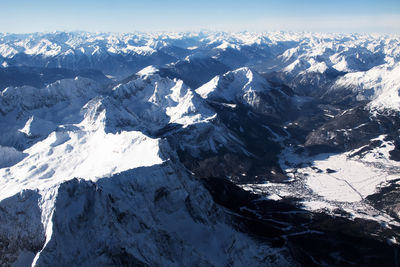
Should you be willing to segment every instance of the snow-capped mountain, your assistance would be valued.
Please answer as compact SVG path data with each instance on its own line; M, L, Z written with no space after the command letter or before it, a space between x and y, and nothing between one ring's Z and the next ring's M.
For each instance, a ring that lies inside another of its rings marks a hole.
M240 104L251 107L255 111L273 116L278 116L295 104L291 102L290 97L285 92L272 87L265 78L247 67L243 67L233 71L228 72L222 75L217 76L207 83L196 89L196 92L203 98L209 101L220 102L228 104Z
M216 116L201 99L180 81L159 77L151 66L139 72L136 79L109 89L87 79L62 80L41 89L30 87L8 87L2 91L2 122L8 134L2 136L2 152L1 169L2 241L12 245L2 248L1 261L10 263L46 265L56 262L61 265L78 264L123 264L127 261L132 264L157 265L161 264L178 265L214 264L224 265L230 262L240 265L261 262L266 253L275 254L277 250L265 246L259 247L256 242L226 224L227 216L213 203L210 195L180 164L175 152L171 149L166 140L148 137L142 132L154 132L172 123L187 127L192 124L204 124ZM282 256L275 262L290 264ZM212 233L214 241L202 239Z
M254 107L256 101L256 94L263 92L267 93L270 89L269 83L259 75L245 67L216 77L206 84L196 90L197 93L204 98L216 101L225 101L229 103L237 101Z
M152 266L216 266L271 265L275 266L312 265L395 265L400 234L398 183L400 171L400 40L399 36L345 34L216 32L106 34L80 32L0 34L0 265L27 266L71 265Z
M173 66L167 68L190 86L199 88L199 82L204 83L213 76L241 67L250 67L261 73L275 72L274 76L297 91L315 95L323 95L330 87L341 88L349 83L346 79L355 80L351 73L362 73L371 70L371 75L384 75L382 82L388 79L397 79L386 74L395 69L400 57L399 41L396 36L364 35L304 34L275 32L277 33L209 33L205 32L197 33L111 34L71 33L58 32L46 34L39 33L19 35L3 33L0 37L0 55L4 66L9 67L15 66L58 67L73 69L96 68L111 76L125 77L149 65L163 66L169 63ZM367 91L372 88L362 88ZM201 67L205 65L209 68Z
M399 111L400 105L400 64L397 63L393 65L385 64L374 67L364 72L349 73L338 79L333 86L333 90L340 88L346 88L355 94L357 100L372 100L369 105L372 110L388 110Z

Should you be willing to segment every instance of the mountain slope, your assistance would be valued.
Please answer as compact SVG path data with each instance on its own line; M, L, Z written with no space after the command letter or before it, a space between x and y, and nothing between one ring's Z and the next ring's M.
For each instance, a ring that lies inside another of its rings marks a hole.
M217 75L223 74L229 71L230 68L218 61L212 58L208 57L201 57L191 56L177 62L160 69L160 74L163 76L182 79L185 83L192 88L197 88L209 81Z
M209 101L220 102L228 104L239 104L247 106L260 113L272 116L281 116L284 109L289 108L294 105L289 97L285 92L276 89L271 86L268 81L256 72L246 67L217 76L213 79L196 90L197 93L203 98Z
M74 32L0 34L0 108L0 265L30 266L69 265L199 266L236 266L251 265L296 266L333 265L392 266L397 264L400 238L399 204L400 116L399 83L400 41L397 35L327 34L274 32L264 33L241 33L207 32L117 34Z
M162 78L143 69L137 79L107 90L87 79L64 80L40 89L28 87L5 89L2 93L2 121L26 136L20 147L11 142L5 144L23 148L21 157L13 148L2 147L2 152L15 151L0 170L1 175L0 208L2 225L0 229L1 245L1 262L46 265L56 262L63 266L72 264L85 265L103 264L108 265L132 264L146 266L161 265L213 265L265 263L264 256L275 255L269 263L289 264L284 255L287 251L260 244L234 229L229 223L229 215L213 203L209 194L183 167L165 139L151 138L132 128L154 131L172 122L187 127L192 124L200 124L215 116L182 82ZM44 125L44 119L54 126L45 130L39 128L40 138L35 137L37 127L33 124L37 116L42 117L37 125ZM131 123L121 124L128 115L137 119L138 124ZM23 129L17 129L27 120Z

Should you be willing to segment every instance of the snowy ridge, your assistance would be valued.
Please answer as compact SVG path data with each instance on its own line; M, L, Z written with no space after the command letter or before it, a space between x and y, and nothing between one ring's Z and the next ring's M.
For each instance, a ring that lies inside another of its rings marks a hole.
M216 77L204 85L195 90L203 98L215 101L224 101L230 103L237 101L252 106L256 104L257 100L257 93L267 93L270 88L268 82L258 74L246 67L244 67Z
M84 78L72 79L61 80L40 89L26 86L20 87L10 87L3 90L0 96L0 112L2 116L0 124L5 131L0 137L0 143L4 146L11 146L21 150L28 147L31 143L44 138L49 134L56 129L58 124L70 124L79 123L83 118L79 111L88 101L102 90L100 86L94 81Z
M40 89L28 86L16 87L9 87L4 89L1 93L1 113L4 114L11 112L14 108L20 111L24 109L30 110L45 107L50 107L64 101L76 101L80 98L86 99L100 92L101 87L94 81L86 78L78 77L74 79L67 79L61 80Z
M358 85L354 80L363 73L367 76L382 77L382 84L398 79L394 71L390 78L391 69L396 69L400 59L400 36L392 35L332 34L273 32L258 33L244 32L237 33L217 32L188 32L111 34L78 32L54 32L56 33L14 34L0 34L0 53L3 66L17 66L21 65L75 68L93 68L101 70L110 77L124 78L151 64L161 67L192 57L205 58L209 56L232 69L245 66L260 72L276 71L284 76L282 81L300 92L311 86L311 90L320 90L332 86L332 89L371 90ZM326 92L311 92L315 95L322 95ZM388 99L383 91L382 99ZM372 99L379 98L376 94ZM396 108L389 103L390 108Z
M152 66L138 72L139 78L133 80L125 84L121 84L116 86L112 89L114 98L118 100L128 110L140 117L143 124L153 124L146 127L155 129L164 127L169 123L176 123L185 126L192 124L204 122L214 119L216 114L208 108L206 104L202 102L198 96L180 80L172 80L168 78L163 78L156 74L157 69Z
M3 118L8 125L9 129L18 128L18 124L27 120L24 126L15 132L17 136L25 135L28 141L40 136L43 140L39 139L30 147L24 150L25 158L20 162L8 168L0 169L3 187L0 194L3 199L12 195L23 189L45 189L75 177L83 177L90 180L140 166L149 166L163 162L158 156L159 140L150 139L139 132L122 132L114 134L105 132L106 126L106 110L101 101L105 98L95 93L101 91L92 80L78 78L73 80L62 80L41 89L28 87L16 88L7 88L2 93L2 110L8 111ZM125 165L123 159L131 158ZM107 155L110 157L104 157L100 155ZM16 125L12 124L13 118ZM2 148L11 150L14 148ZM26 115L21 117L21 113ZM21 184L25 185L22 189ZM9 145L13 145L12 141Z
M196 89L196 92L203 98L210 102L217 102L221 104L230 106L238 104L249 107L254 111L273 117L286 117L290 109L295 109L298 105L295 100L289 97L284 91L272 87L268 81L257 72L247 67L243 67L217 76L207 83Z
M400 64L398 63L392 66L386 64L375 67L365 72L359 72L347 74L336 81L334 88L342 88L344 87L349 88L357 93L358 100L372 100L369 105L372 110L383 110L388 109L400 111Z
M263 261L264 255L275 255L275 263L289 266L288 261L281 256L279 250L259 245L243 234L234 230L224 222L228 219L222 211L214 205L211 198L205 190L185 172L182 172L183 168L172 161L167 162L146 167L137 168L99 180L95 183L83 180L73 179L52 187L47 187L40 190L26 190L0 202L2 213L6 212L8 220L13 222L14 233L26 233L19 236L25 247L12 247L2 252L2 257L8 257L9 262L20 261L23 257L27 263L48 265L55 261L63 265L73 264L117 264L124 259L139 264L157 265L162 263L173 266L184 264L211 264L224 265L231 261L239 265ZM9 232L11 225L3 223L0 229L0 235ZM23 219L29 221L29 229L25 228ZM13 242L15 237L9 235L7 240ZM207 242L211 233L213 242ZM16 220L22 220L21 224Z
M196 126L196 133L184 136L195 151L201 151L203 141L207 143L209 149L217 149L212 138L223 143L233 138L209 122L216 120L216 115L201 98L181 81L160 77L154 67L149 67L137 73L130 81L108 88L103 88L91 80L79 78L59 81L40 89L31 87L10 87L2 91L0 100L1 122L8 130L8 134L1 137L0 155L8 155L0 160L0 191L0 237L13 245L0 248L1 262L47 265L56 261L62 265L79 264L121 265L124 260L138 264L151 265L181 265L216 264L221 266L233 262L239 265L263 261L264 256L279 253L274 262L289 265L276 249L259 245L227 224L229 220L226 214L214 204L209 194L184 168L166 139L150 137L146 134L158 131L170 124L178 124L183 128ZM213 236L212 244L202 241L203 236ZM8 235L12 224L15 235ZM206 140L195 140L197 134Z
M8 160L3 159L1 165L10 167L1 169L2 182L5 186L1 191L2 198L10 196L21 190L21 183L30 189L50 187L63 181L78 177L94 180L115 173L142 166L148 166L163 163L159 156L159 140L147 137L141 133L154 133L172 123L182 125L183 128L198 124L205 125L216 118L216 114L208 108L206 103L181 81L160 77L152 66L138 72L136 79L107 90L89 79L79 78L72 80L62 80L41 89L31 87L7 88L1 93L0 106L3 115L1 123L9 134L1 135L2 153L9 152ZM98 155L108 155L108 158L97 158ZM13 147L22 148L23 152L16 151ZM220 141L227 141L221 134ZM209 126L203 126L208 131ZM97 168L97 163L103 168ZM150 153L147 158L146 151ZM124 163L124 159L130 159Z
M162 162L158 155L159 151L159 140L151 139L138 132L125 132L118 134L107 134L101 129L91 133L77 127L70 131L67 130L54 132L42 141L23 151L28 156L16 164L11 167L0 169L1 181L2 188L0 194L2 199L15 194L23 189L45 189L75 177L82 177L89 180L96 180L100 177L108 176L114 173L137 167L158 164ZM100 155L108 155L107 158ZM97 145L102 142L101 146Z

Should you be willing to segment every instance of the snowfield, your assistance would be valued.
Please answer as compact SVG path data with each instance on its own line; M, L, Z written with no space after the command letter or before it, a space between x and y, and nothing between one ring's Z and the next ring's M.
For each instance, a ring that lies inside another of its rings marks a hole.
M400 164L392 161L375 158L371 162L349 158L349 154L329 155L322 154L318 157L313 159L313 166L308 168L304 168L297 170L301 176L307 174L306 183L314 192L328 200L343 202L354 202L363 200L367 196L375 193L378 187L386 182L398 178L398 170L400 170ZM397 171L395 171L394 166L397 166Z
M115 134L106 134L104 130L90 131L85 131L84 126L80 125L71 131L66 130L54 132L48 136L44 141L39 142L23 152L27 157L11 167L0 169L0 174L2 178L0 184L1 188L0 195L2 199L9 197L19 192L24 189L46 189L63 182L78 177L94 181L104 177L108 177L120 172L138 167L151 166L156 164L160 164L164 161L159 157L159 140L149 138L138 132L123 132Z

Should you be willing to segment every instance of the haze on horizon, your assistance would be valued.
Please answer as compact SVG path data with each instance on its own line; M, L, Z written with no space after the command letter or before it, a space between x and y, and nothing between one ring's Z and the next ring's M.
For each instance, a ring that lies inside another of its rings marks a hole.
M68 31L119 32L150 31L187 31L204 29L211 30L238 31L246 30L253 31L270 31L274 30L297 31L377 33L400 33L400 1L396 0L358 0L318 1L314 0L302 1L288 0L276 1L250 0L246 1L210 0L199 1L165 0L142 1L116 0L112 1L104 0L57 0L18 0L1 3L0 32L24 33L33 32Z

